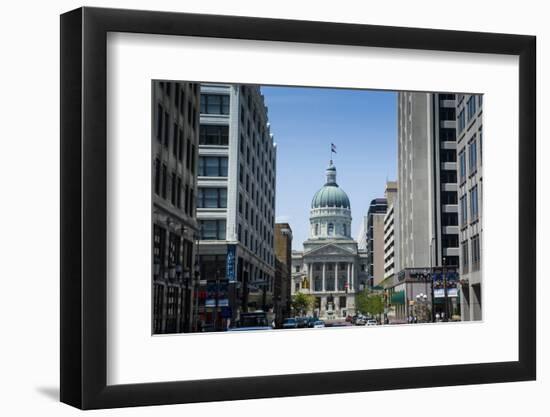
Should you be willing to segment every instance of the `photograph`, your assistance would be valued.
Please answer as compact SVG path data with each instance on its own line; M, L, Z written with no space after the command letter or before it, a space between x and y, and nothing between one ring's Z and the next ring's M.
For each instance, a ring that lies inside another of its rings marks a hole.
M483 188L482 93L424 92L262 85L170 80L152 80L152 248L152 334L258 331L482 321L482 192Z

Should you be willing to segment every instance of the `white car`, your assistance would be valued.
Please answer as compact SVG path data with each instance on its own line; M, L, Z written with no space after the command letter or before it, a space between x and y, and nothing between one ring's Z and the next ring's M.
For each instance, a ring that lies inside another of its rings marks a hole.
M376 320L372 319L371 320L367 320L366 325L369 326L374 326L378 324Z
M322 321L318 320L320 321L315 321L313 325L313 328L324 328L325 326L325 325L324 321Z

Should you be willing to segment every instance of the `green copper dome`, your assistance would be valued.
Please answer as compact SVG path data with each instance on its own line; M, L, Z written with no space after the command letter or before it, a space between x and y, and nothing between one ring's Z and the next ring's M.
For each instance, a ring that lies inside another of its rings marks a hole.
M326 170L326 183L321 189L316 192L313 198L311 206L313 208L334 207L350 209L350 202L346 193L340 188L336 182L336 169L331 160Z
M345 208L350 209L350 203L349 199L347 195L338 185L334 184L327 184L317 191L314 196L312 202L311 207L314 208L332 207Z

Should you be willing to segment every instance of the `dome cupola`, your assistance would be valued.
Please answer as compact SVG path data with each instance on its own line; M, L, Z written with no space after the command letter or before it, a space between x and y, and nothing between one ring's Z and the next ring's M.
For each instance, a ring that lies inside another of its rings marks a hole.
M312 200L311 208L336 207L350 209L350 202L347 195L338 185L336 181L336 169L331 160L325 172L326 176L326 181L324 186L316 192Z

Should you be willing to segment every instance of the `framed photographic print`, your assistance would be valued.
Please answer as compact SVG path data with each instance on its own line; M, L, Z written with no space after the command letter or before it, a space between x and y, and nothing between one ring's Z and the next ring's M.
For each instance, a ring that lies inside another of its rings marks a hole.
M527 36L229 16L89 8L82 8L61 15L61 401L83 409L290 396L532 380L536 378L535 255L536 240L535 145L535 38Z

